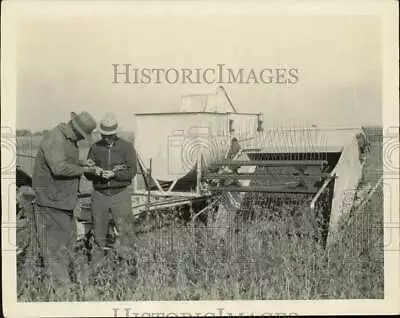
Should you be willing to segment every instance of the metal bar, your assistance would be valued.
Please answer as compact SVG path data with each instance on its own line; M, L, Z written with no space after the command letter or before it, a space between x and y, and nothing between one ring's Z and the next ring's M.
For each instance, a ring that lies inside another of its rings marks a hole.
M176 184L178 180L179 179L175 179L172 183L170 187L168 188L168 192L171 191L172 191L172 190Z
M233 112L234 111L222 112L202 111L192 111L188 112L166 112L160 113L162 112L144 113L135 113L134 115L139 117L144 116L165 115L163 116L178 115L184 116L187 115L192 115L194 114L199 115L210 114L214 116L226 116L227 114L248 115L257 115L260 113L239 112L241 113ZM204 96L204 94L189 94L192 95L200 95Z
M165 203L162 205L152 205L148 206L146 210L148 211L152 211L164 208L168 208L175 207L177 206L190 204L192 202L189 200L184 200L186 201L182 201L171 203ZM132 208L135 209L133 210L140 208L140 206L136 206ZM140 214L136 212L137 213L132 213L135 215Z
M150 191L150 186L148 182L150 180L146 179L148 178L148 173L144 165L139 156L138 155L137 160L139 164L139 167L141 171L145 185L146 189L149 189Z
M152 179L156 185L160 192L161 190L163 193L164 190L160 184L157 179L153 178Z
M364 208L366 204L370 201L371 198L378 188L381 183L382 185L383 177L382 175L380 178L375 184L369 191L367 196L361 201L357 204L355 205L356 211L357 212L358 212L363 208Z
M201 214L210 209L216 204L220 202L220 199L216 199L216 200L209 205L208 205L204 208L198 212L193 216L192 221L195 221Z
M183 202L187 202L192 201L186 198L181 198L183 199L175 199L154 201L150 203L151 208L152 207L159 206L163 206L163 205L176 203ZM143 204L134 205L133 208L137 208L146 207L147 205L147 203Z
M180 201L189 200L192 202L199 200L204 200L210 197L210 195L204 195L199 197L195 196L191 197L192 196L185 197L181 197L177 196L172 198L169 200L157 200L149 203L137 204L132 199L132 208L145 207L149 205L151 206L161 204L164 202L176 202ZM91 209L91 203L83 203L85 204L81 204L81 207L89 209L90 207ZM80 196L80 198L90 197L90 194L84 196ZM144 193L140 195L147 195L147 193ZM161 196L159 197L165 197L163 196L165 195ZM134 196L134 195L135 194L131 195Z
M234 156L233 160L235 160L241 156L243 152L242 153L242 149L241 148L235 156Z
M313 199L312 200L310 204L310 207L312 211L314 211L316 202L317 200L325 189L329 184L331 181L335 179L335 175L333 174L326 179L324 183L321 187L317 192Z
M196 201L204 199L202 198L196 198L194 199L177 200L173 201L163 201L159 203L155 204L152 204L148 207L147 208L151 211L157 210L163 208L175 207L181 205L186 205L191 204ZM133 210L137 209L141 207L144 207L144 205L136 205L138 206L133 206ZM141 212L133 212L134 215L137 215L143 212L144 211L139 211Z
M34 158L37 156L34 155L30 155L18 153L15 155L18 157Z
M327 177L331 175L331 173L327 172L313 171L309 169L306 169L306 172L302 173L297 171L293 172L280 172L278 173L266 171L265 172L243 173L233 173L235 172L230 173L228 172L219 174L214 172L204 174L204 177L208 178L209 176L216 177L221 175L232 176L236 175L245 176L257 175L264 176L269 176L275 178L273 179L277 179L280 177L290 177L294 178L299 177L305 177L305 178L309 177L314 178L323 177L323 178Z
M274 166L278 167L295 166L321 166L328 163L326 160L252 160L246 161L224 160L211 164L211 166L221 166L225 165L234 166L270 166L270 167Z
M246 153L249 152L254 152L258 153L256 152L261 152L261 148L249 148L241 150Z
M137 159L143 174L143 172L147 174L147 169L145 167L144 163L141 158L141 154L137 149L136 151Z
M237 113L237 111L232 102L224 87L222 85L218 87L223 91L223 92L230 105L234 112L235 113Z
M178 206L191 204L191 202L190 200L186 200L186 201L177 202L175 203L171 203L163 205L153 206L150 207L150 211L159 210L157 209L165 208L169 208Z
M174 197L198 197L197 193L190 192L166 191L160 191L154 190L156 191L150 191L151 196L156 197L166 197L170 196ZM143 196L148 194L148 192L144 190L142 191L138 191L134 193L132 193L132 195L136 195Z
M200 153L201 152L198 152L197 159L197 168L196 179L197 177L196 184L196 194L199 195L200 195L201 177L201 161L202 157Z
M255 187L228 187L220 186L218 187L210 187L207 189L211 191L222 192L257 192L278 193L291 193L310 194L314 194L319 190L315 189L293 188L294 189L287 188Z
M147 211L151 211L148 209L150 208L151 198L151 191L150 187L148 187L147 204ZM150 157L150 165L148 175L150 180L151 180L152 166L152 160Z
M138 187L138 178L139 177L135 176L132 181L133 185L133 190L136 191Z
M144 164L139 154L137 157L138 162L139 160L140 167L144 176L147 176L143 179L145 179L146 187L149 188L150 186L146 181L146 177L149 177L149 181L152 179L158 189L161 191L164 191L160 184L159 183L157 179L153 178L147 169L146 169ZM150 159L150 164L152 160L153 159Z
M296 181L297 179L317 181L324 177L322 176L324 175L300 175L302 176L294 175L288 175L290 174L283 175L277 174L279 175L272 175L252 174L208 174L203 176L203 179L207 180L212 179L225 179L227 178L237 180L264 180L269 179L273 177L280 181L281 180L289 180Z
M309 129L313 131L319 131L319 130L324 131L328 131L347 130L360 130L360 127L355 127L357 126L352 127L340 126L319 126L313 127L307 127L307 129ZM304 130L304 128L302 127L291 127L293 128L280 127L280 130L294 130L292 131ZM275 129L276 128L265 128L266 131L271 131Z

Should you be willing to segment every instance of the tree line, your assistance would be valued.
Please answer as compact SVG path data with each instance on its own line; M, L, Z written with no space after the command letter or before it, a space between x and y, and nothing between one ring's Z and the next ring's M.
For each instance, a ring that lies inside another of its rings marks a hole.
M45 130L33 132L27 129L17 129L16 131L16 135L17 137L26 136L42 136L49 130Z

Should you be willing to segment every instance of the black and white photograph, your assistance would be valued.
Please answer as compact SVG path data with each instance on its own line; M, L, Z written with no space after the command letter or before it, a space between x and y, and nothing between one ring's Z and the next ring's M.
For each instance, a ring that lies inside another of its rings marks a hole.
M233 315L296 316L308 313L399 313L400 272L399 267L399 143L398 62L398 15L395 1L360 1L360 6L306 1L291 3L251 1L226 2L140 1L3 1L2 6L2 136L2 281L6 316L53 316L94 315L115 317L174 316L229 316Z

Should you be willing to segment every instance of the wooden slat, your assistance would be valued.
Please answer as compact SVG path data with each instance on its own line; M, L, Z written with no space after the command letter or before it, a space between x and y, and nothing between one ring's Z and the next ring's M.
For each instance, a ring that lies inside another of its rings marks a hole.
M230 192L256 192L277 193L293 193L310 194L314 194L318 192L317 188L310 189L300 188L292 188L294 189L289 188L259 187L228 187L220 186L218 187L211 187L207 188L211 191Z
M258 166L277 167L281 167L304 166L321 166L328 163L326 160L250 160L246 161L225 160L219 161L215 163L211 164L211 166Z

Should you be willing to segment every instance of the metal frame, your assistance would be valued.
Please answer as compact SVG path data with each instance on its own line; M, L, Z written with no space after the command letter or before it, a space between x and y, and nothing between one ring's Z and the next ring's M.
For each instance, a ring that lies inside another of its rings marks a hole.
M232 186L222 185L209 187L208 190L214 192L252 192L275 193L288 193L311 194L316 194L315 201L316 201L326 186L325 183L331 179L330 174L322 172L318 174L304 175L283 175L284 179L291 180L301 179L306 180L313 180L317 181L322 178L328 177L322 187L313 189L298 187L290 188L287 184L283 183L278 185L258 186ZM221 167L226 166L230 167L253 166L271 167L304 166L318 166L322 167L328 163L326 160L235 160L243 153L249 152L248 149L242 149L235 157L233 160L222 160L211 165L214 167ZM258 175L246 173L217 173L208 173L203 176L203 179L208 180L222 180L226 179L237 180L261 180L266 179L269 175Z
M178 179L175 179L169 187L168 190L164 190L156 178L153 177L151 171L152 160L150 158L150 168L146 169L145 165L141 159L139 154L137 154L137 160L140 168L143 174L146 186L147 189L141 191L137 189L137 185L135 186L134 193L135 194L141 195L145 193L149 194L156 196L167 196L190 197L194 197L202 195L200 190L201 182L201 178L202 180L201 173L201 155L198 156L197 161L197 173L196 192L182 192L173 191ZM154 191L149 189L149 185L147 184L147 180L153 181L156 186L158 190Z
M293 175L293 180L299 179L316 180L319 178L325 178L323 184L319 188L291 188L286 185L282 184L282 187L275 185L270 185L266 186L262 185L234 186L227 185L202 187L202 182L206 180L214 179L252 180L265 178L266 176L247 173L208 173L203 174L202 159L201 153L198 154L196 176L196 186L194 191L173 191L179 179L175 179L166 190L162 187L160 183L152 174L152 159L150 159L148 170L144 164L139 153L137 151L137 162L145 181L145 189L139 190L137 186L137 178L134 178L133 185L134 188L131 196L132 202L132 212L134 216L139 215L144 212L151 212L163 209L189 205L200 200L207 200L213 196L212 202L199 212L194 215L194 219L217 204L218 204L218 195L222 192L227 192L229 196L234 192L290 193L309 194L313 195L310 205L311 212L315 214L315 207L322 194L336 177L336 165L330 173L321 172L316 174L299 176ZM322 167L327 164L327 160L242 160L238 159L243 153L256 152L263 152L267 149L263 147L242 149L230 160L225 159L212 164L210 167L234 167L249 166L276 167L299 166L318 166ZM312 131L339 130L360 130L360 127L313 127L306 129ZM238 114L235 112L216 113L208 112L189 112L183 113L179 112L178 115L193 114L208 114L225 116L231 114ZM302 131L306 128L295 128L280 128L280 131ZM256 139L255 137L243 138L239 138L240 142L250 141ZM17 153L17 157L23 157L34 158L34 156L27 154ZM92 194L86 193L81 193L78 198L88 197ZM264 133L271 131L276 131L276 128L264 128ZM258 113L239 113L245 115L261 115ZM338 146L336 152L341 152L344 146ZM139 116L156 115L147 113L145 114L135 114ZM157 115L171 115L171 113L160 113ZM150 190L153 184L157 190ZM140 199L143 199L141 203L137 204ZM365 133L361 126L361 132ZM286 178L290 179L289 174Z
M145 209L148 211L152 211L164 208L168 208L191 204L195 201L205 199L211 195L207 192L202 191L201 187L202 175L202 165L201 167L202 157L200 153L197 159L196 188L194 192L192 191L185 192L179 191L174 191L174 187L176 186L178 179L175 179L169 187L168 190L164 190L156 178L152 177L152 160L150 159L149 165L150 163L149 169L146 169L139 153L137 153L137 162L144 178L145 186L145 190L138 190L136 181L134 186L134 190L132 194L132 201L134 201L134 197L147 196L147 203L135 204L132 205L133 210L141 209ZM153 182L158 190L151 190L148 182Z
M227 160L223 160L225 161L220 161L213 164L210 166L256 166L275 167L298 166L322 166L328 162L325 160L251 160L245 161Z
M316 191L312 189L298 188L292 188L294 189L286 188L268 187L264 186L252 187L251 186L247 187L240 187L220 186L215 186L217 187L212 187L208 188L212 191L225 192L254 192L275 193L291 193L308 194L312 194L316 193Z
M180 115L184 116L182 115L204 114L221 116L225 116L230 114L241 115L253 115L257 116L261 113L241 112L239 113L231 111L229 112L217 112L219 113L208 111L198 111L182 112L178 111L176 112L170 112L166 113L164 112L144 113L136 113L133 115L138 116L155 116L153 115L159 116Z

